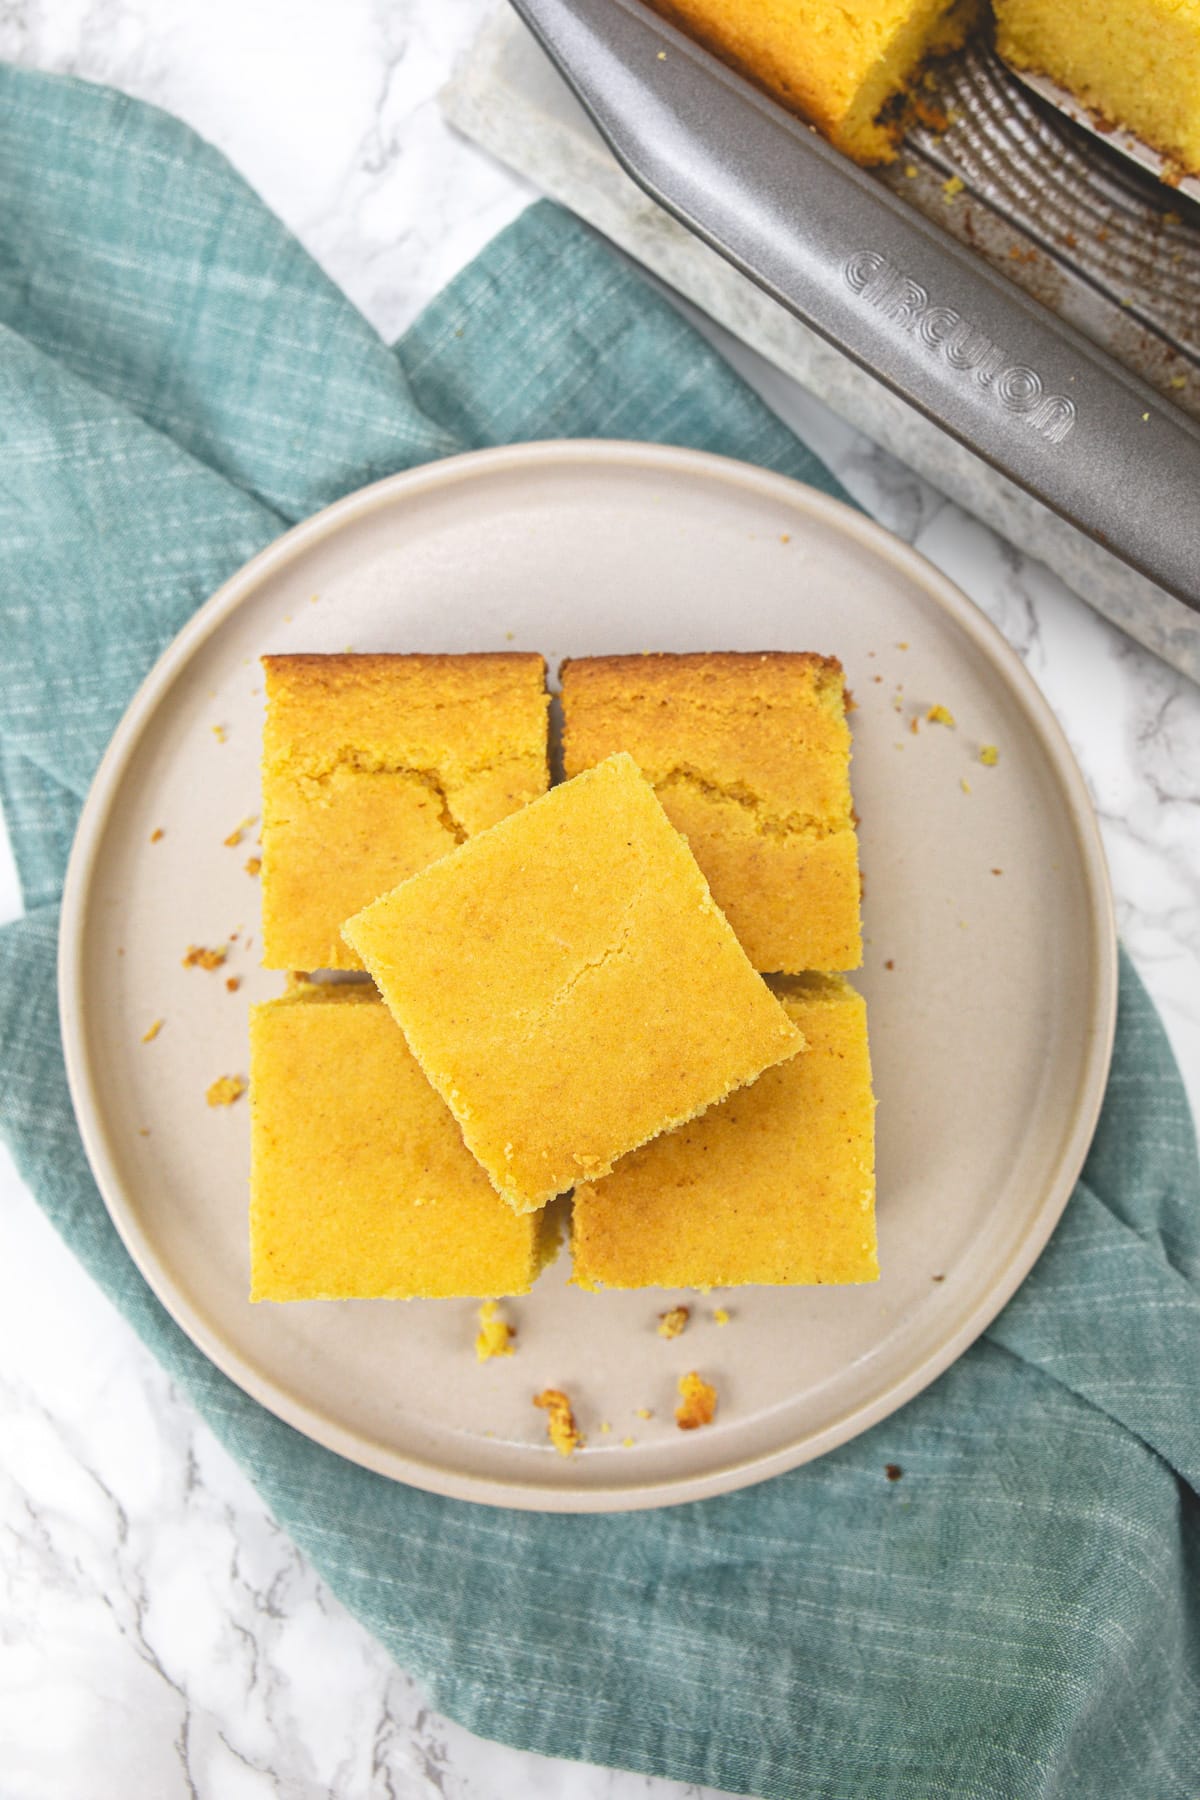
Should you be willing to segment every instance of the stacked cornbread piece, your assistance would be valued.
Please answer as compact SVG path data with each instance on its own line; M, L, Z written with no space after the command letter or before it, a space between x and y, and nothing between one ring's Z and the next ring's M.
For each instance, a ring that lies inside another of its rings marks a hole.
M264 962L293 971L365 969L373 981L307 982L251 1013L252 1291L256 1299L510 1295L525 1292L558 1248L566 1195L573 1194L574 1281L583 1289L875 1280L873 1114L864 1004L839 972L860 962L859 882L842 669L829 658L771 652L573 660L562 671L566 781L549 787L545 666L536 655L268 657L264 785Z

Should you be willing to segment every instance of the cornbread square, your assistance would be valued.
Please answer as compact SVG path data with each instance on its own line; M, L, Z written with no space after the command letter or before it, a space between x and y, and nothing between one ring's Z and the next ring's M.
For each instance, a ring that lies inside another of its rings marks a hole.
M561 667L565 770L571 776L617 750L628 751L653 785L671 821L686 837L716 899L755 967L765 972L844 971L861 963L860 872L849 776L850 746L843 671L836 659L805 653L636 655L570 660Z
M339 931L346 918L449 850L546 791L548 782L545 662L538 654L467 655L293 655L264 657L267 704L262 775L263 801L263 966L302 971L359 967Z
M422 1074L374 989L365 984L313 985L251 1010L251 1299L261 1300L502 1296L525 1293L558 1248L557 1222L551 1213L520 1217L504 1204L464 1145L455 1122Z
M902 124L902 96L926 58L960 47L979 10L975 0L652 0L657 9L813 123L836 146L863 164L893 159Z
M807 1050L679 1130L660 1137L622 1161L607 1179L575 1190L572 1233L575 1284L585 1288L700 1287L766 1284L864 1283L878 1279L874 1207L873 1102L864 1001L840 976L807 975L774 983L789 1017L806 1036Z
M424 1071L459 1121L466 1142L503 1196L519 1211L537 1208L578 1181L600 1178L625 1151L684 1121L803 1047L803 1036L750 964L712 898L694 859L630 757L618 754L470 841L346 923L346 936L374 977Z
M1108 121L1132 130L1186 173L1200 174L1200 0L1078 0L1070 6L1059 0L995 0L997 49L1014 66L1048 75Z

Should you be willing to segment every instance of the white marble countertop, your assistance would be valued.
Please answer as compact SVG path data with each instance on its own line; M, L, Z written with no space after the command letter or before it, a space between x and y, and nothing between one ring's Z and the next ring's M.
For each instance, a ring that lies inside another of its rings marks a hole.
M429 1711L417 1689L339 1606L266 1514L249 1484L61 1246L5 1160L0 1173L0 1784L5 1800L257 1799L261 1796L485 1800L681 1798L695 1788L541 1759L486 1744ZM489 0L9 0L0 10L0 57L108 82L180 114L227 153L387 337L398 333L433 292L527 201L521 184L446 130L434 97L493 2ZM1130 644L1037 565L961 513L786 380L737 350L735 359L874 514L954 577L1014 642L1057 711L1084 769L1103 824L1123 938L1161 1008L1196 1106L1200 1109L1200 691ZM20 910L11 863L0 853L0 917Z

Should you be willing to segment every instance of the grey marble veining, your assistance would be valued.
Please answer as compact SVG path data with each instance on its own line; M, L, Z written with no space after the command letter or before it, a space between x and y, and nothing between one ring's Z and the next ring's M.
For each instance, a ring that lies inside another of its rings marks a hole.
M265 1512L252 1487L60 1245L6 1161L0 1160L0 1788L6 1800L325 1800L703 1800L696 1789L519 1754L481 1741L430 1711L417 1687L343 1611ZM0 55L109 82L178 113L218 143L386 336L399 331L443 281L526 202L525 187L446 128L435 99L485 19L484 0L114 0L10 0L0 7ZM959 582L1015 644L1055 708L1079 757L1103 823L1123 936L1164 1013L1194 1099L1200 1104L1200 692L1090 611L1047 569L1005 541L718 327L704 327L871 511ZM0 918L20 909L11 862L0 853Z

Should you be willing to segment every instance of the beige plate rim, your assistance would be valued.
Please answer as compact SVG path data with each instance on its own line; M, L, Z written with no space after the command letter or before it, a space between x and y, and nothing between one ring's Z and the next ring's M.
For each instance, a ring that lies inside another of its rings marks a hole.
M494 1506L557 1512L620 1512L691 1502L756 1483L823 1455L883 1420L947 1369L992 1321L1034 1265L1066 1205L1090 1145L1104 1095L1115 1033L1118 977L1116 928L1108 872L1096 819L1080 769L1056 718L1014 650L974 603L919 553L851 507L799 482L742 462L694 450L615 440L551 440L472 452L387 477L336 502L285 533L242 567L200 608L155 664L129 706L98 768L79 821L65 880L58 964L60 1017L68 1081L84 1147L108 1212L132 1260L175 1322L220 1371L267 1410L327 1449L379 1474L437 1494ZM515 469L533 476L568 463L695 477L755 489L851 538L864 555L903 571L952 617L1036 722L1071 818L1090 901L1097 953L1092 979L1088 1053L1071 1128L1056 1163L1047 1170L1041 1205L1004 1267L933 1348L871 1400L850 1408L819 1432L773 1451L679 1479L591 1490L467 1476L381 1446L329 1417L261 1373L184 1292L141 1223L121 1182L87 1054L83 1027L84 933L92 876L128 761L141 733L181 668L263 580L320 542L395 500L457 485L469 494L472 481Z

